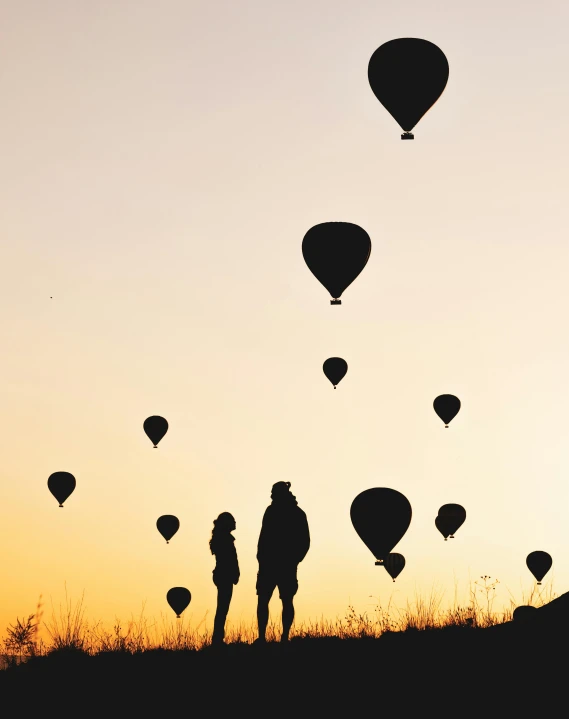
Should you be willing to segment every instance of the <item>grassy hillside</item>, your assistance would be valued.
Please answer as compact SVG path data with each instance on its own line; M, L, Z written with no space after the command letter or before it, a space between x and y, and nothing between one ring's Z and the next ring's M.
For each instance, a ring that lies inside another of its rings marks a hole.
M183 711L192 716L221 716L228 713L249 716L362 716L394 711L403 717L435 712L437 716L475 716L484 713L526 716L557 702L556 713L564 714L567 632L564 612L567 598L566 594L551 603L547 622L508 621L472 607L436 615L431 604L419 602L397 618L383 612L371 617L348 611L345 619L298 628L288 645L273 640L264 645L254 644L255 628L236 628L225 647L213 648L207 636L184 629L183 623L162 637L164 646L151 646L141 623L109 633L86 625L79 606L50 626L51 644L22 646L27 661L18 662L12 650L10 666L0 673L1 705L27 717L34 711L56 711L58 716L105 714L109 716L153 716L156 712ZM20 622L24 635L27 626L35 627L32 617L28 623ZM277 627L272 627L272 639L278 638Z

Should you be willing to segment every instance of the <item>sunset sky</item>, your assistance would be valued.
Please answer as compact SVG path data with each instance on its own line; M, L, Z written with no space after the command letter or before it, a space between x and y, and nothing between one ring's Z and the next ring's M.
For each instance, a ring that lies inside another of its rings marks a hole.
M53 606L83 595L87 618L108 623L140 614L176 620L165 595L172 586L186 586L193 595L184 620L211 628L216 599L209 542L213 519L222 511L232 512L241 573L228 621L250 624L255 617L256 544L273 482L287 480L308 518L313 545L299 569L297 620L343 617L349 604L362 612L442 591L446 603L467 600L472 583L483 574L499 580L495 608L523 603L536 584L524 561L530 551L545 550L554 558L543 591L569 591L569 343L568 226L569 5L561 0L495 2L341 0L0 0L0 253L1 291L0 637L8 623L33 612L42 593L48 620ZM451 70L443 96L415 128L415 141L401 142L401 129L372 94L366 66L377 46L397 37L423 37L442 48ZM327 221L355 222L368 232L373 246L367 266L336 305L302 260L302 240L309 227ZM396 548L408 563L394 584L350 524L349 506L359 491L388 486L405 494L413 507L411 526ZM439 506L462 503L468 515L454 540L445 542L433 524ZM78 486L61 510L46 484L54 471L72 472ZM462 409L446 430L431 404L443 392L460 397ZM322 362L333 355L346 359L349 371L335 391L322 372ZM165 416L171 427L156 451L142 429L149 415ZM154 524L161 514L175 514L182 525L168 546ZM275 592L270 615L278 620L281 605Z

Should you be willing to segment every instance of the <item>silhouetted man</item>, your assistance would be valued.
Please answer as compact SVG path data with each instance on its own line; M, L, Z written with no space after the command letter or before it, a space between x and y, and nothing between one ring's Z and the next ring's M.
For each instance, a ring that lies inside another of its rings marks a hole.
M294 619L294 610L293 599L298 589L297 572L298 565L304 558L310 546L309 529L305 512L299 508L295 497L290 491L290 482L280 482L273 485L271 496L272 502L265 511L258 543L257 557L259 564L256 587L258 598L257 613L259 642L266 641L266 630L269 614L269 603L275 588L279 587L279 595L282 602L282 642L288 641L290 629Z

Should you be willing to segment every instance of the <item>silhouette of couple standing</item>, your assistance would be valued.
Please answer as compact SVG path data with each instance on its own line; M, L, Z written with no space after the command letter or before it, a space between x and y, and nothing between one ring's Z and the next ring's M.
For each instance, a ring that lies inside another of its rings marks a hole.
M255 643L265 643L269 614L269 603L274 591L278 586L282 607L282 629L281 642L287 642L294 617L294 597L298 590L297 567L307 554L310 544L310 537L306 514L298 505L295 497L290 491L290 482L281 481L273 485L271 495L272 502L264 512L257 550L258 570L256 588L258 598L257 605L258 638ZM222 512L215 521L209 548L217 561L212 576L217 589L217 603L212 640L213 645L224 645L225 625L234 587L239 581L240 574L234 536L230 533L237 528L235 519L229 512Z

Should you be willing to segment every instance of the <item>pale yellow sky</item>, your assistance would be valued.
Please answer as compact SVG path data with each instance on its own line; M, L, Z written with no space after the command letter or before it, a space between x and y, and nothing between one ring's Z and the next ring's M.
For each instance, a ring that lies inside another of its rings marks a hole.
M34 610L40 592L48 603L84 593L87 616L106 622L139 614L174 616L164 599L170 586L188 586L193 596L188 612L196 623L216 606L208 543L213 519L222 511L234 513L241 574L228 618L250 622L255 612L256 541L273 482L287 480L308 516L313 544L299 571L297 619L343 616L349 603L361 611L372 609L377 598L403 605L439 586L449 601L483 573L500 579L497 602L521 601L535 585L524 559L533 550L549 551L554 565L546 579L559 594L569 589L569 466L566 407L569 397L567 196L569 85L566 34L569 11L565 2L406 2L310 0L279 2L0 0L0 179L2 335L1 374L0 558L2 583L0 627ZM414 142L400 142L400 128L374 97L367 80L368 58L382 42L405 36L425 38L441 47L450 64L449 82L437 105L416 125ZM372 238L371 260L335 308L302 259L301 240L312 224L333 220L359 223ZM408 564L394 585L353 530L348 507L359 492L377 485L403 491L414 509L410 529L396 548ZM440 504L462 503L468 516L453 541L445 543L433 524ZM46 487L53 471L73 472L78 487L61 510ZM433 398L444 392L458 395L463 407L447 431L432 409ZM171 429L155 451L141 426L152 413L166 417ZM321 369L329 356L343 356L350 369L335 392ZM168 546L154 527L160 514L176 514L182 527Z

